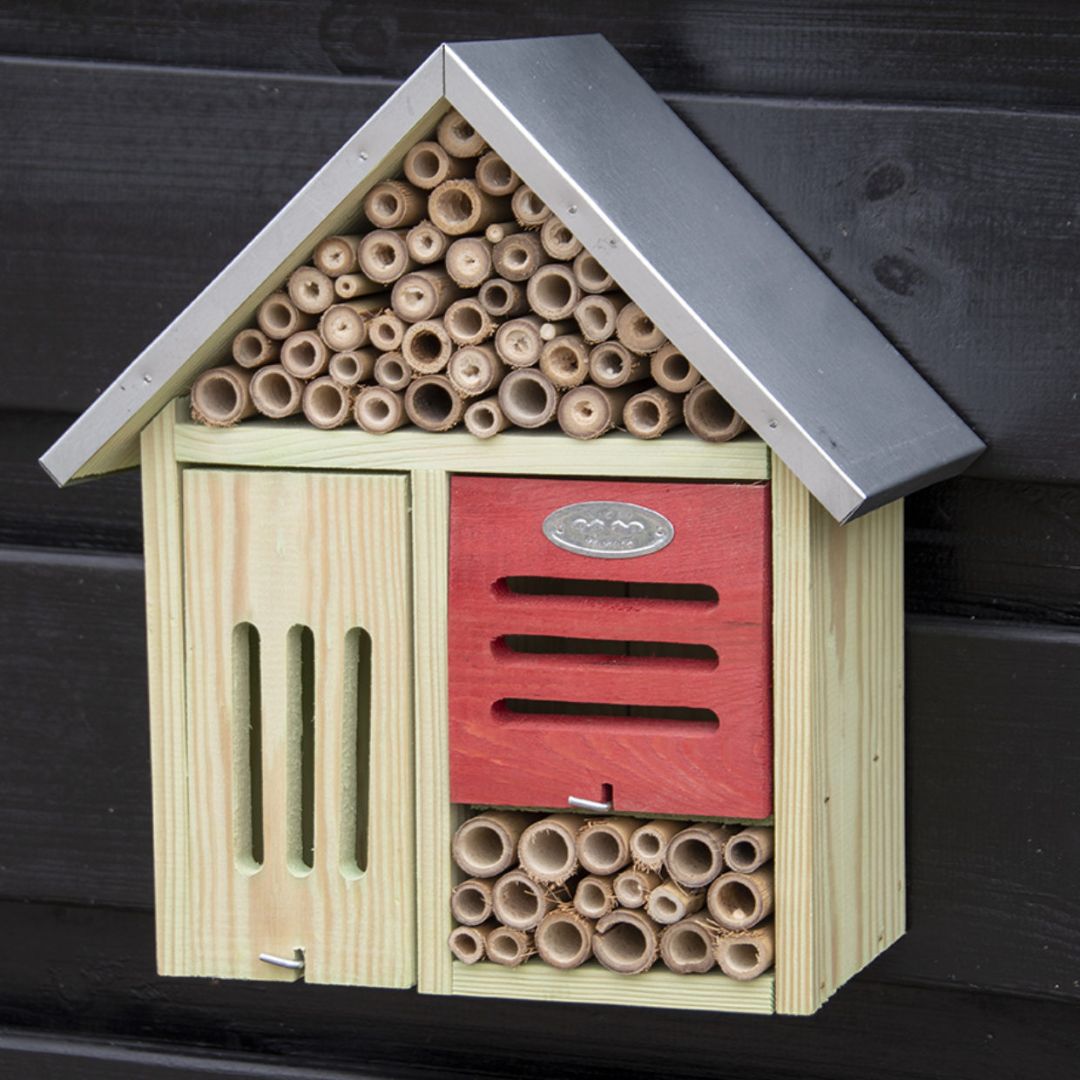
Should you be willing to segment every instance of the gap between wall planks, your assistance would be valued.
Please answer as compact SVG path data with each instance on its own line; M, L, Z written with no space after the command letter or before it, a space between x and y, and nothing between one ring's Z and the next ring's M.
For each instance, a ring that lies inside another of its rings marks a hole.
M776 862L776 1009L783 1013L812 1013L845 981L903 934L905 927L903 625L903 501L897 501L847 525L839 527L779 459L773 457L774 735Z

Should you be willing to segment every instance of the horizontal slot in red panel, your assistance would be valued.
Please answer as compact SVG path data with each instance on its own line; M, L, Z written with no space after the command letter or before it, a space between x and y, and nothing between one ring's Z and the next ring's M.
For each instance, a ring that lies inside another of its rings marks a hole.
M495 584L496 594L536 597L548 596L562 598L574 596L581 597L664 601L709 606L717 605L719 599L717 589L705 584L660 582L648 582L519 576L501 578Z
M717 651L708 645L653 641L583 638L543 635L512 634L503 636L492 642L492 651L496 658L505 661L548 663L552 657L586 663L637 666L657 666L665 670L693 669L710 670L718 667Z
M603 702L589 702L504 698L494 703L493 710L496 720L505 723L581 724L593 728L602 725L612 726L613 720L620 729L656 730L668 734L692 734L712 735L720 725L717 714L711 709L661 705L638 705Z

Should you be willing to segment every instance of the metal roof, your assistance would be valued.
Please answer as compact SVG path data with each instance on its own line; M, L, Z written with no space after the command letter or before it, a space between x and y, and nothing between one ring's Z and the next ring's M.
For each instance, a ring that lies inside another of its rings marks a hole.
M838 520L846 520L964 469L985 447L976 436L603 37L588 36L449 44L437 49L239 255L118 378L40 460L58 484L136 464L139 431L167 401L185 390L199 371L227 355L228 343L292 266L307 259L317 239L356 221L361 197L375 182L397 171L406 148L429 132L448 105L456 107L566 223L636 301Z

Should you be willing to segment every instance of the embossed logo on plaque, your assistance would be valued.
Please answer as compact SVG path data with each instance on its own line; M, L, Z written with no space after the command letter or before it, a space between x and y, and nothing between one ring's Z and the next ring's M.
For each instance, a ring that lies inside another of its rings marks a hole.
M674 539L675 528L665 516L654 510L630 503L613 501L589 501L564 506L548 515L542 526L545 536L558 547L581 556L612 559L641 557L660 551Z

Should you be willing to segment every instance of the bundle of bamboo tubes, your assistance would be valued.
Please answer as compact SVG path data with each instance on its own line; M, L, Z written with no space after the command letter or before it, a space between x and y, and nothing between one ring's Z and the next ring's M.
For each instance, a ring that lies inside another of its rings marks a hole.
M455 925L447 942L455 958L468 965L483 960L515 968L535 955L557 969L572 969L592 959L618 974L643 974L658 960L678 974L706 973L717 967L730 978L746 982L771 969L774 955L773 913L772 828L612 816L592 819L567 812L545 816L510 810L492 810L466 819L453 838L453 857L464 876L449 898Z
M682 424L705 441L724 442L747 430L745 423L571 232L456 111L444 115L434 138L416 143L404 156L403 176L378 182L362 200L366 226L346 235L329 235L315 246L310 262L297 268L258 307L255 324L238 331L232 342L232 363L202 372L191 388L192 416L211 426L229 426L256 414L276 420L300 414L318 428L333 428L351 422L376 435L409 423L436 433L462 424L477 438L488 438L509 427L535 429L557 424L569 436L589 440L619 428L648 440Z

